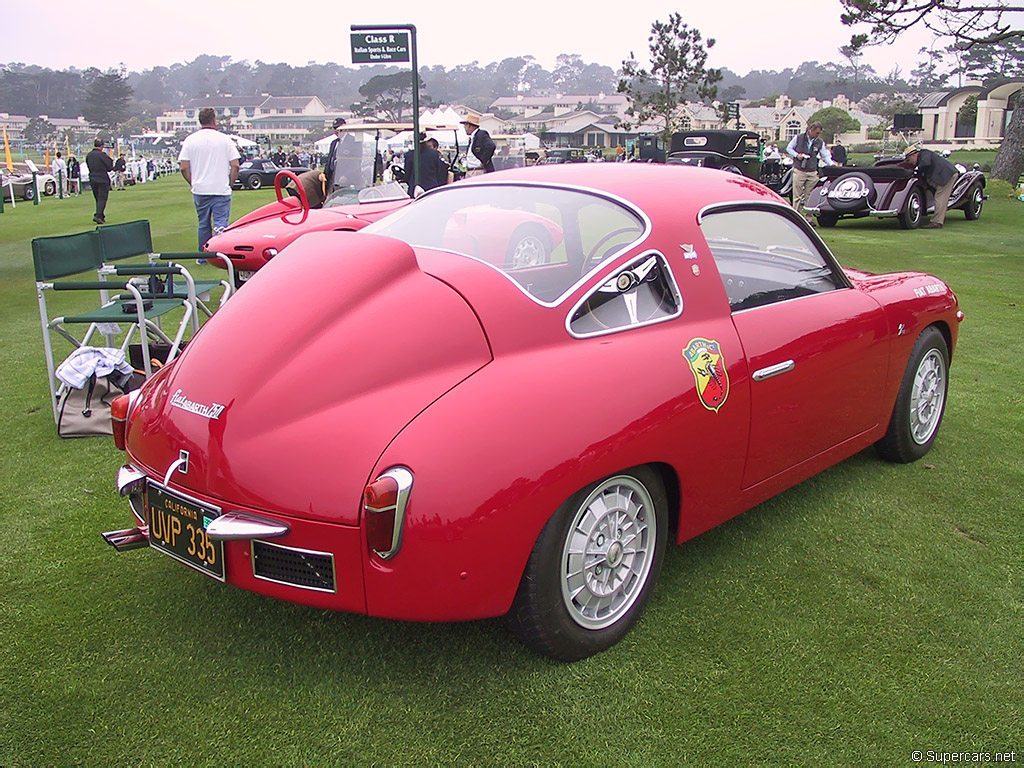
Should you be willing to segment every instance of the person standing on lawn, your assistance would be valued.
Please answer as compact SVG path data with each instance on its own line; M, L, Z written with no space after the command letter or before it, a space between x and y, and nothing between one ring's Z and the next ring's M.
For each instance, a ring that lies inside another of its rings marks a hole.
M930 222L924 228L942 228L952 190L959 175L958 171L954 164L940 155L930 150L923 149L916 144L907 147L904 153L904 162L900 165L914 169L916 173L934 191L934 212Z
M104 151L105 141L101 138L97 138L94 142L94 149L87 154L86 163L89 173L90 186L95 200L95 213L92 220L98 224L105 224L105 210L111 185L110 180L110 174L113 170L113 161Z
M825 143L820 137L822 126L818 121L809 124L807 130L792 139L786 149L787 154L793 158L792 183L792 204L794 209L803 216L811 226L816 226L814 219L803 210L804 203L817 182L819 174L819 162L826 166L832 164Z
M207 107L200 110L199 117L200 129L189 136L184 141L178 158L181 174L190 185L198 219L198 242L200 251L213 234L225 230L229 222L232 186L238 176L240 155L234 142L217 130L215 109Z

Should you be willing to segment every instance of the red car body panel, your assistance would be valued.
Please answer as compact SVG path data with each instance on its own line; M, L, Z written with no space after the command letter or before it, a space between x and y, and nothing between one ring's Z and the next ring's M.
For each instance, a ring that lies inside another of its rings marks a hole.
M260 269L277 254L269 255L266 249L282 250L303 234L326 231L356 231L409 203L411 200L395 200L339 206L309 210L304 221L297 198L286 198L268 204L240 218L223 232L212 237L203 248L207 251L222 253L231 259L236 270L254 272ZM212 261L213 265L226 269L220 261Z
M628 164L546 166L494 175L498 183L563 184L608 192L637 206L651 222L645 236L576 285L554 307L540 304L493 265L445 251L419 248L375 235L312 234L291 245L292 258L274 260L208 322L179 359L147 385L127 424L128 461L159 481L182 449L191 453L188 475L172 475L170 486L230 510L248 510L292 525L274 544L332 552L339 569L336 593L316 592L253 578L248 542L227 542L228 583L293 602L410 620L461 620L507 613L537 535L560 504L591 482L636 465L652 465L666 482L681 543L870 445L884 434L912 345L926 326L938 325L954 349L957 330L957 298L935 277L915 273L875 276L847 269L850 287L733 314L698 219L708 204L779 205L781 199L754 181L712 170ZM671 320L588 338L572 338L566 319L587 293L639 255L654 250L664 255L683 299L684 312ZM409 467L415 475L398 555L385 560L369 552L361 506L363 486L394 466ZM727 401L715 412L702 403L682 352L695 336L717 341L730 382ZM169 404L178 390L197 402L224 404L220 419L205 419ZM752 370L788 357L798 360L797 373L753 385ZM262 320L260 344L238 344ZM493 183L486 176L459 187Z

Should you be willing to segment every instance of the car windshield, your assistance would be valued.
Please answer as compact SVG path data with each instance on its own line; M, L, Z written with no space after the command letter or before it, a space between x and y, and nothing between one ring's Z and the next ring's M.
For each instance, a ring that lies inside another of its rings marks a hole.
M642 216L624 204L587 191L554 187L512 184L454 185L426 196L407 207L365 228L364 232L394 237L411 245L448 250L484 262L502 272L528 294L546 305L560 302L574 285L609 259L636 244L645 235L646 223Z
M332 192L323 205L324 208L363 203L368 203L407 199L408 195L405 187L397 182L382 184L363 188L351 187L341 187Z

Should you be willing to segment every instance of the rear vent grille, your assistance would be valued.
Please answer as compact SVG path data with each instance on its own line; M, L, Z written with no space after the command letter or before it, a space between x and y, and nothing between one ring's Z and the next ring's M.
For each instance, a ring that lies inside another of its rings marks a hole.
M255 250L254 246L246 245L240 245L236 246L235 250L239 252L252 252Z
M258 578L306 589L332 592L336 591L333 554L289 548L260 541L252 541L252 547L254 575Z

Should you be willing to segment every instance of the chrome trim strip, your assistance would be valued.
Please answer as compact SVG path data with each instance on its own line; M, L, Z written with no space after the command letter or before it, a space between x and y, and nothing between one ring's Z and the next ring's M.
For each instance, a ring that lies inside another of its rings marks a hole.
M377 478L392 478L397 482L398 486L397 504L395 506L395 517L392 540L390 549L384 552L373 550L374 554L384 560L390 559L396 555L401 547L405 513L414 479L413 473L407 467L400 466L391 468ZM380 510L371 510L377 512L390 510L391 506Z
M558 306L588 281L596 273L628 251L642 244L652 233L652 224L646 213L633 203L612 193L578 185L546 182L489 180L468 184L464 181L459 182L458 188L489 186L506 186L533 187L581 192L605 199L618 204L637 216L642 223L644 230L628 246L614 253L581 277L552 302L545 302L532 295L519 283L497 266L485 260L459 251L426 245L408 244L413 248L421 248L446 252L476 261L495 270L511 283L533 302L541 306L550 308ZM447 189L456 188L451 185L445 185L433 189L420 196L417 201ZM372 230L366 234L378 234Z
M338 593L338 584L335 557L334 553L285 546L253 538L250 542L250 559L254 578L265 581L295 588L326 593ZM330 558L332 579L335 589L327 589L302 585L263 576L256 573L256 555L253 547L257 542L270 547L287 551L326 557Z
M244 512L235 511L226 513L212 520L206 529L207 534L211 539L225 541L232 540L262 538L274 538L285 535L290 531L290 525Z
M617 328L603 330L585 334L574 333L571 329L571 320L576 311L591 297L599 291L605 280L601 280L572 307L566 316L564 325L567 332L572 338L582 339L602 336L648 326L677 318L683 313L683 302L679 288L667 258L660 251L653 249L641 254L620 267L626 268L652 255L659 256L668 274L669 280L677 302L678 310L671 315Z
M762 381L791 371L795 369L795 363L792 359L784 362L760 369L754 372L752 377L754 381Z

